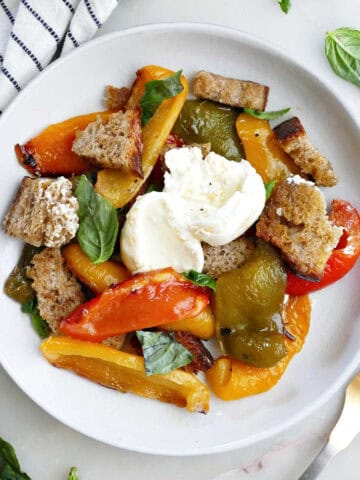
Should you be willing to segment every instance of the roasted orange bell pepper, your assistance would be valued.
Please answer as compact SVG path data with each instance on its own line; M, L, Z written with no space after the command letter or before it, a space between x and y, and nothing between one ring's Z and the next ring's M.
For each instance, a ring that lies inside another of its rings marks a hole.
M130 278L131 275L125 267L114 261L107 261L100 264L94 264L82 250L79 244L74 243L65 247L62 251L62 255L65 259L68 266L74 275L91 289L94 293L101 293L111 286L115 285Z
M283 150L278 143L268 121L255 118L245 113L241 113L236 121L236 129L245 151L246 160L254 167L265 183L275 180L280 181L292 173L296 175L300 173L298 168L293 161Z
M280 380L293 356L300 351L303 346L307 334L309 329L311 312L311 304L307 295L300 297L290 297L285 307L284 316L284 323L288 332L294 336L293 341L286 337L285 341L288 352L287 355L274 366L270 368L258 368L230 358L231 357L221 357L215 361L213 365L206 373L207 380L211 388L218 397L224 400L233 400L264 392L271 388Z
M335 282L340 279L352 269L360 255L360 214L349 202L342 200L333 200L329 216L330 220L337 226L344 228L344 232L339 244L334 250L326 264L323 276L319 282L311 281L301 278L291 271L288 271L286 292L291 295L303 295L323 288Z
M97 192L107 199L116 209L128 204L142 187L148 178L158 159L166 140L174 125L186 99L188 92L188 83L183 75L180 80L184 88L183 91L174 97L163 101L143 129L143 152L142 161L143 179L140 179L132 174L113 169L106 169L99 171L95 188ZM159 66L150 65L142 68L137 73L137 77L132 89L131 97L128 102L128 107L132 107L139 106L140 99L145 90L145 84L152 80L159 79L163 79L171 76L174 72Z
M76 338L98 342L110 337L145 328L155 327L173 321L196 316L204 310L209 303L209 297L205 288L193 284L171 268L140 274L107 290L98 296L75 309L71 314L60 323L60 331L64 334Z
M81 174L91 169L91 164L85 159L72 152L72 145L76 136L76 132L85 129L88 124L96 120L98 115L106 121L111 113L106 111L92 113L71 118L59 123L51 125L44 130L37 136L33 138L23 145L16 145L15 150L18 160L31 174L41 176L56 176L63 175L67 176Z
M52 364L58 367L73 371L79 375L105 386L123 392L130 392L145 397L173 404L179 407L184 407L191 412L207 412L209 408L210 394L209 389L192 374L178 369L165 374L146 376L143 357L123 352L101 344L86 342L66 337L58 336L49 338L42 342L40 349L45 358Z

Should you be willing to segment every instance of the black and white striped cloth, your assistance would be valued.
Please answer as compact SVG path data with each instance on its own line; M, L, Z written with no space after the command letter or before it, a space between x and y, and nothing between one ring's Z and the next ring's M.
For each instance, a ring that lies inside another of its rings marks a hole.
M21 89L50 63L56 54L60 51L62 55L92 38L116 6L119 0L0 0L0 114Z

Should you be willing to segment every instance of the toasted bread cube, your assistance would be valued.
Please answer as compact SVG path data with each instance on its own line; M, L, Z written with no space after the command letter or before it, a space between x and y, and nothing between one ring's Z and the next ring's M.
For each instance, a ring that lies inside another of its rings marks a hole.
M119 350L121 350L125 342L126 336L126 334L121 334L123 335L113 336L115 337L110 337L102 341L103 344L116 349Z
M338 181L331 164L313 145L309 139L305 130L298 117L294 117L278 125L274 130L275 135L280 145L283 149L294 161L303 173L311 176L317 185L329 187L335 185Z
M130 172L142 178L141 156L143 147L142 142L141 114L139 109L130 109L124 112L121 111L111 114L106 124L99 115L96 121L89 124L83 131L79 132L73 144L72 151L79 155L87 158L97 166L104 168L119 169Z
M250 258L254 251L254 243L249 239L244 237L240 237L225 245L221 246L213 246L203 243L204 259L204 263L203 272L217 279L222 274L226 272L240 267Z
M122 87L120 88L109 85L105 89L105 96L104 101L106 109L111 110L122 110L126 108L127 102L130 97L131 91L128 87Z
M280 249L290 266L302 275L316 279L321 279L326 263L337 244L342 234L342 228L336 227L330 222L326 212L326 206L325 199L321 191L310 182L304 180L298 175L287 179L277 186L268 201L256 227L257 236L271 243Z
M207 99L235 107L244 107L264 111L266 107L269 90L269 87L250 81L228 78L205 71L199 71L196 75L194 81L194 95L199 98Z
M56 179L24 177L16 196L3 222L6 234L19 238L32 245L37 246L60 247L75 237L78 227L78 203L76 198L72 196L72 185L70 181L62 177Z
M36 293L40 315L49 325L53 333L58 333L58 329L60 321L86 300L80 285L67 266L62 256L59 248L46 248L32 258L32 266L27 269L27 276L33 281L32 286Z

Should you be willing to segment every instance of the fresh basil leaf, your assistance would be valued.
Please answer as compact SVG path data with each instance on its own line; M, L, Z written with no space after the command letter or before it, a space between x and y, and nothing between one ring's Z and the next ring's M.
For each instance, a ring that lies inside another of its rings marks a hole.
M273 180L264 184L266 195L266 200L268 200L269 199L274 188L277 182L277 180Z
M41 316L37 304L37 300L33 299L21 305L21 309L23 313L26 313L30 315L32 325L34 329L41 339L46 339L49 335L50 331L49 327L47 323Z
M159 192L163 191L161 185L150 183L147 188L145 193L150 193L154 191Z
M81 247L86 255L90 258L93 263L98 264L103 262L109 259L113 252L115 243L117 237L119 226L116 209L104 198L96 192L85 175L82 175L75 192L79 205L78 215L79 219L79 228L77 234L77 238Z
M172 332L165 334L161 332L141 331L137 331L136 335L141 345L143 351L146 375L163 374L184 366L190 363L193 359L193 355L182 345L177 342Z
M81 175L79 174L80 175L75 175L71 177L69 177L69 179L72 184L72 191L75 192L77 187L78 186L81 179ZM95 171L89 171L83 174L87 177L87 178L91 184L97 183L96 182L97 175Z
M329 63L336 75L360 87L360 31L354 29L343 27L345 28L339 28L332 32L328 32L326 35L325 46L325 52Z
M162 80L155 80L145 83L145 91L140 100L140 105L142 109L142 125L144 126L149 121L162 101L173 97L180 93L184 88L180 80L182 70L179 70L171 76Z
M67 480L79 480L77 468L76 467L72 467L70 470Z
M271 120L278 118L286 114L290 111L290 107L280 110L276 111L272 111L266 112L252 109L243 107L243 111L249 115L258 119Z
M31 480L29 476L25 473L21 472L21 468L16 455L14 448L7 442L0 437L0 480Z
M183 272L182 275L193 283L197 285L204 286L216 291L216 280L209 276L209 275L202 273L200 273L194 270L190 270L189 272Z
M282 11L286 14L288 13L292 5L291 4L291 0L279 0L278 3L279 4Z

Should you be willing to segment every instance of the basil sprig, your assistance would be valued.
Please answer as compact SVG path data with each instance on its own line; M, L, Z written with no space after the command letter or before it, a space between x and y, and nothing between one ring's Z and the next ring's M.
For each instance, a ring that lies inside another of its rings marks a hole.
M277 182L277 180L273 180L264 184L266 195L266 199L267 201L270 197L272 193L273 189L275 186Z
M258 119L271 120L276 119L286 114L290 111L290 107L281 110L275 111L268 111L268 112L256 110L244 107L244 112L251 116L256 118Z
M115 243L117 237L119 226L116 209L104 198L96 192L86 176L82 175L75 192L79 205L78 215L79 219L79 228L77 234L77 238L81 247L86 255L90 258L93 263L98 264L103 262L109 259L113 252Z
M31 480L29 476L25 473L21 471L21 468L14 449L10 444L1 438L0 439L0 479L9 480Z
M159 374L163 374L184 366L188 364L193 360L193 356L184 346L177 342L172 332L167 333L146 331L137 331L136 335L141 345L144 357L145 369L147 375Z
M77 468L76 467L72 467L70 470L67 480L79 480Z
M162 101L173 97L180 93L184 88L180 80L182 70L179 70L171 76L162 80L155 80L145 83L145 91L140 100L140 105L142 109L142 125L144 126L151 118Z
M278 3L279 4L282 11L286 14L288 13L291 7L291 0L279 0Z
M198 272L194 270L190 270L189 272L183 272L182 275L193 283L200 286L204 286L216 291L216 281L210 276L206 274Z
M32 299L27 302L23 304L21 308L22 312L30 315L32 325L34 329L41 339L46 339L49 335L50 331L49 327L47 323L41 316L37 305L37 301L34 299Z
M335 74L344 79L360 87L360 31L346 27L340 28L326 34L325 47L325 52L328 60Z

